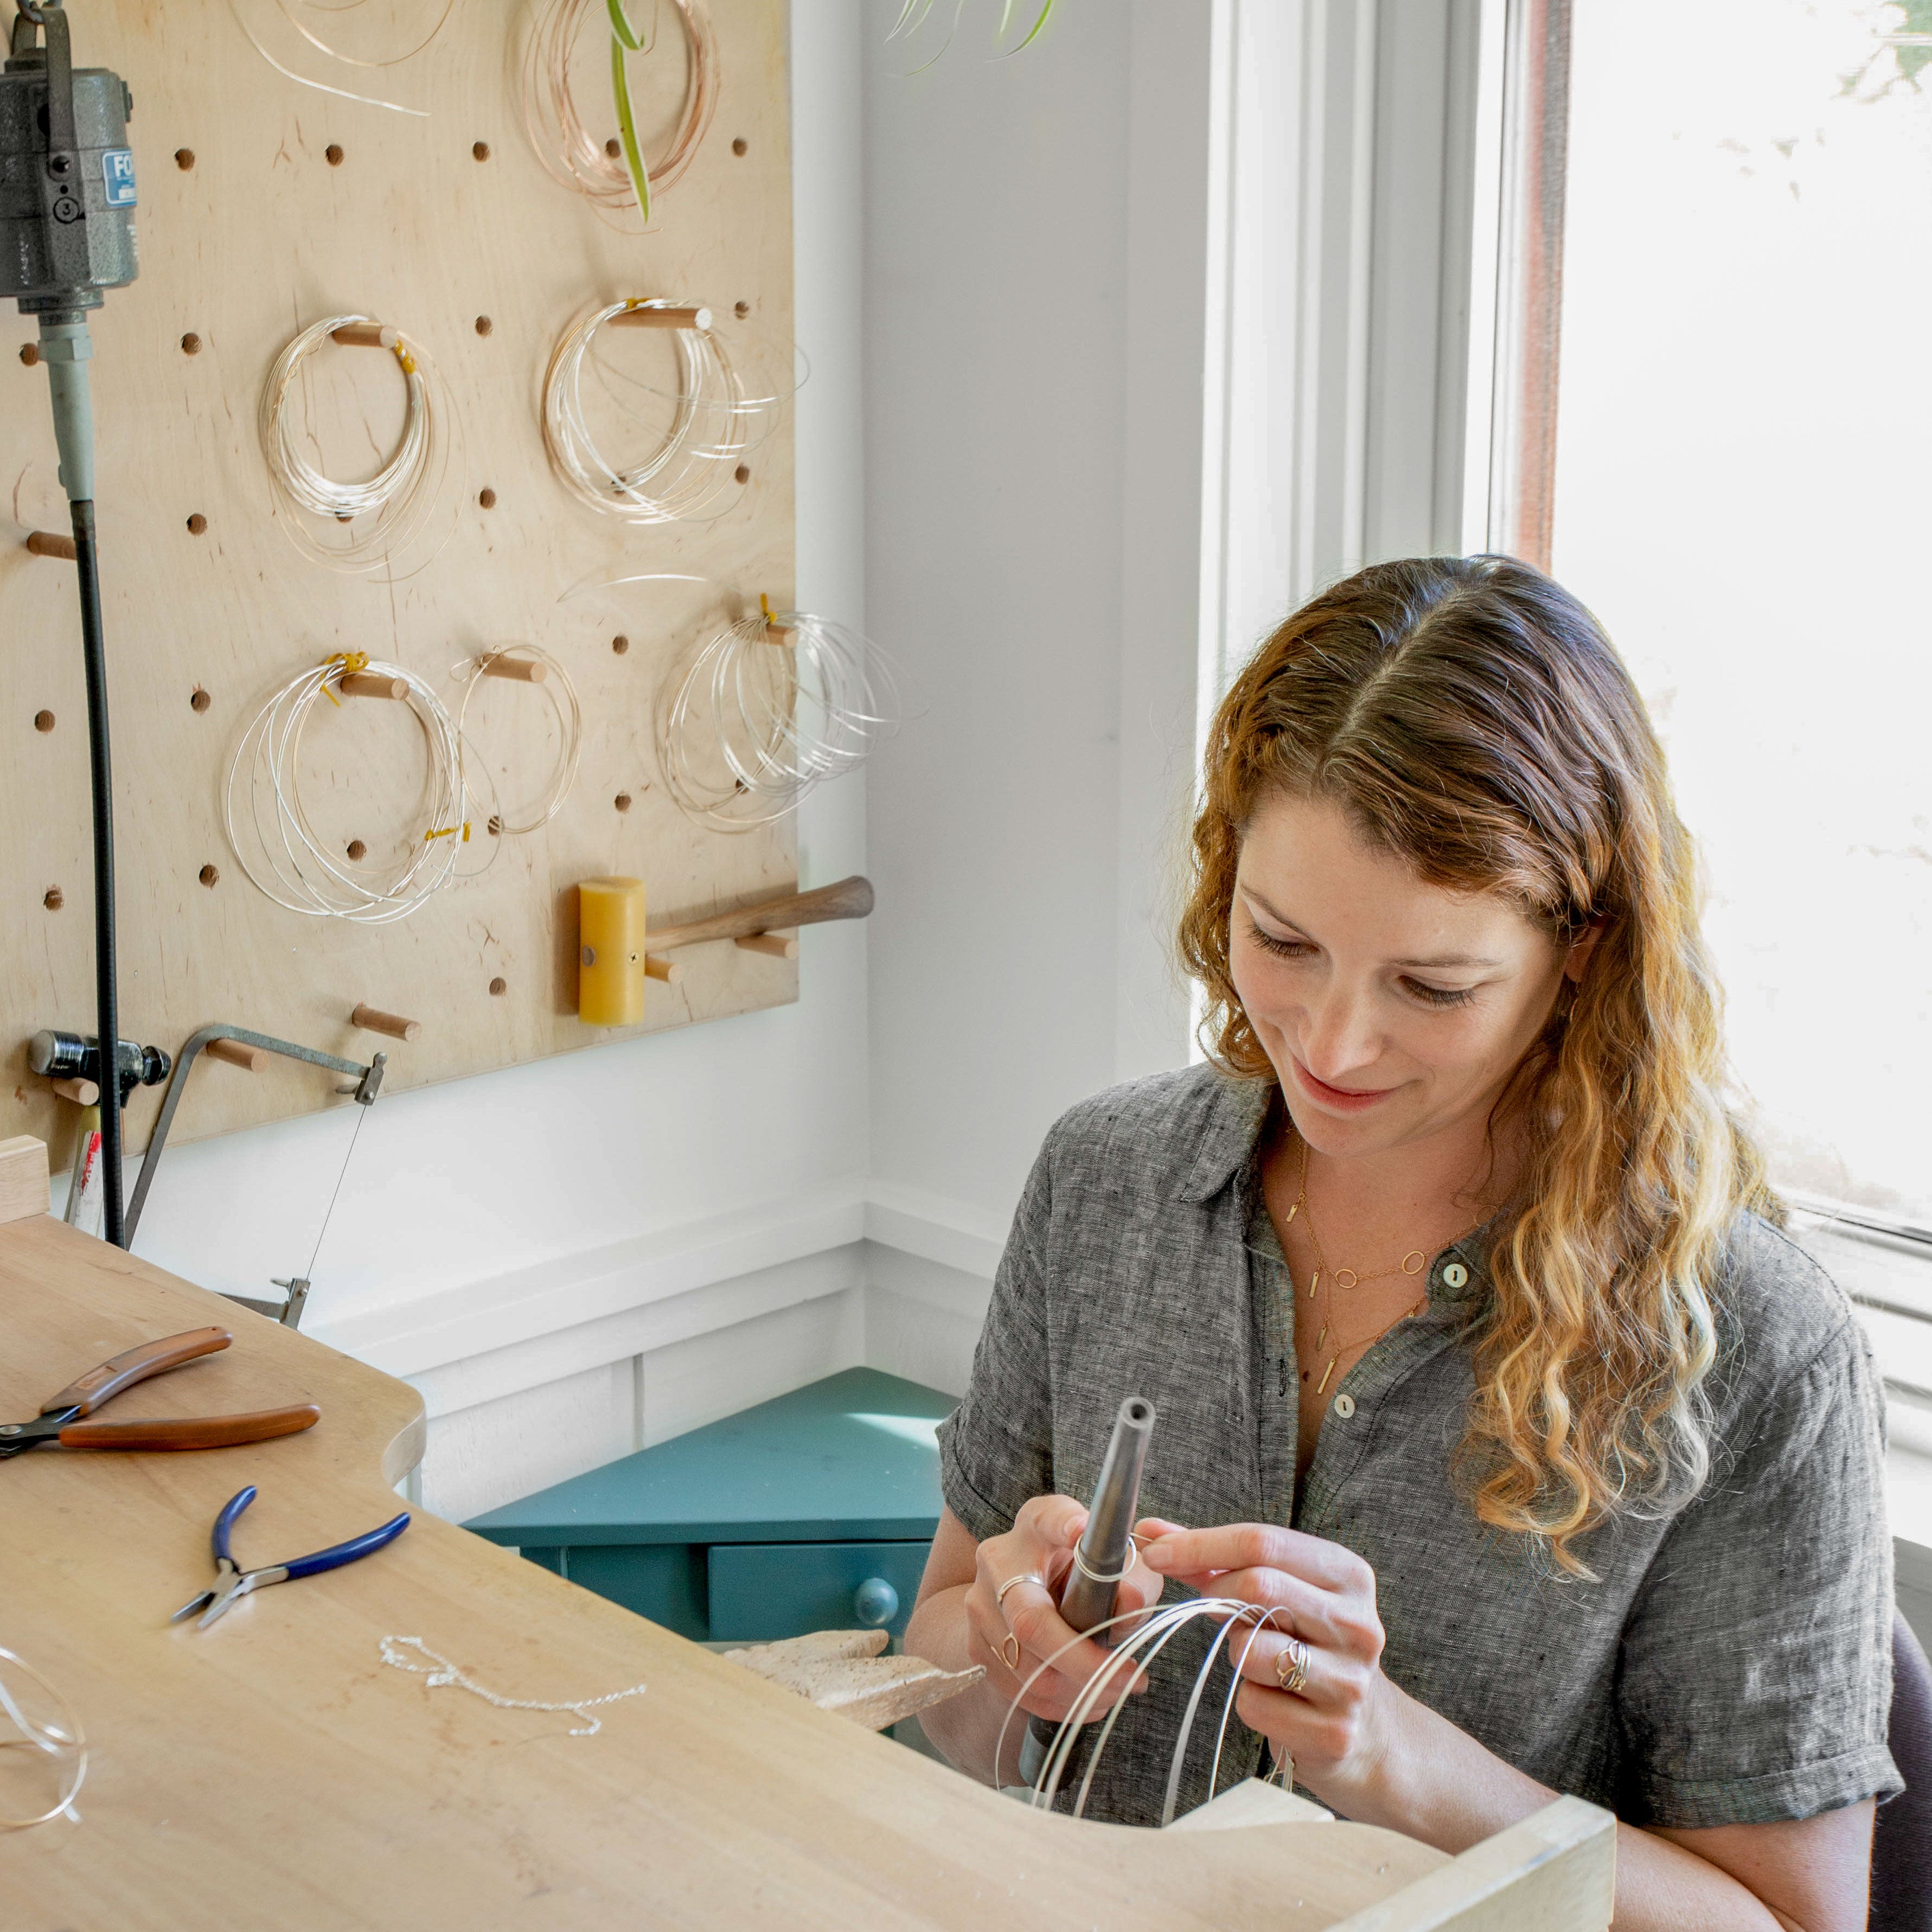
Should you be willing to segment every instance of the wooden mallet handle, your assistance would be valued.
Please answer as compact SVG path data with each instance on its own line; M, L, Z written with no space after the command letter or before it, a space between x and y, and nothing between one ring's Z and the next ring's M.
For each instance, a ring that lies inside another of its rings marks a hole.
M784 895L700 920L646 932L650 950L660 952L710 940L748 938L814 923L866 917L873 908L875 896L869 880L860 874L804 894Z

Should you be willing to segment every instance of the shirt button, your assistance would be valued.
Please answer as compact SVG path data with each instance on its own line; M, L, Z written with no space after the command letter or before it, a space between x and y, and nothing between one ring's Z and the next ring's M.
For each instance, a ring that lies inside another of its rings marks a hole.
M1468 1279L1468 1270L1460 1262L1452 1262L1444 1268L1442 1275L1443 1283L1450 1289L1460 1289L1466 1285Z
M1343 1420L1351 1418L1354 1412L1355 1405L1352 1396L1343 1392L1334 1399L1333 1407L1334 1413Z

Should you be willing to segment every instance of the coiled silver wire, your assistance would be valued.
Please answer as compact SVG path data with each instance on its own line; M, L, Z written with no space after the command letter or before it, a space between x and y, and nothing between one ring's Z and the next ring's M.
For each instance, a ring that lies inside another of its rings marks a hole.
M484 834L487 819L466 787L457 728L444 706L423 679L393 664L368 663L369 674L405 681L407 703L423 734L428 769L410 824L403 829L403 857L387 865L349 862L316 832L302 796L300 762L304 734L317 704L330 700L344 666L334 660L304 669L275 693L246 729L231 760L224 788L224 823L231 848L251 881L277 904L304 916L335 917L358 923L385 924L406 917L457 875L466 832ZM390 701L352 698L350 704ZM483 839L491 858L496 841Z
M735 468L769 428L780 399L749 395L714 332L696 327L674 329L679 387L669 393L620 377L590 357L596 334L610 318L629 310L679 306L666 298L618 301L590 310L568 331L554 349L544 378L543 428L547 448L556 474L580 500L601 512L640 524L698 520L720 509L735 483ZM616 410L659 437L658 446L640 462L621 466L601 452L585 418L583 392L586 363L590 362L604 395ZM619 381L655 406L650 418L615 386Z
M886 656L857 632L810 613L752 614L719 632L704 646L674 687L668 684L659 723L659 761L668 790L688 815L724 830L744 830L778 819L819 784L854 769L900 722L898 680Z
M448 437L424 352L412 339L396 331L393 351L406 384L406 419L396 448L375 476L363 482L341 484L325 476L310 461L293 419L291 392L308 360L330 344L333 332L347 325L376 324L376 319L358 314L328 316L302 330L284 346L271 369L261 397L258 424L264 458L277 493L278 520L296 548L310 560L348 573L368 573L400 556L422 533L434 506L448 462ZM336 527L337 541L323 542L305 518L326 519Z

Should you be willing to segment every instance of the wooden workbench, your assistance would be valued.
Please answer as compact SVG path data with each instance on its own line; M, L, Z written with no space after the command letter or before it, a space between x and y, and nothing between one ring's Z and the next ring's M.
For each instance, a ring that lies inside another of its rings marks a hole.
M423 1511L392 1547L340 1571L263 1591L204 1634L167 1617L211 1580L208 1534L217 1509L247 1482L261 1491L236 1532L238 1561L256 1565L320 1548L385 1520L423 1438L422 1405L409 1387L54 1222L44 1212L44 1156L0 1152L0 1420L26 1420L78 1372L143 1340L218 1323L233 1330L232 1348L129 1390L106 1416L213 1414L314 1400L323 1419L307 1433L262 1444L195 1453L117 1454L41 1449L0 1467L0 1640L53 1680L77 1708L94 1753L74 1822L0 1835L0 1922L11 1932L171 1932L215 1918L290 1932L317 1928L819 1927L904 1928L1315 1928L1597 1932L1609 1919L1613 1832L1608 1815L1568 1798L1458 1859L1372 1828L1324 1822L1161 1834L1032 1813ZM416 1636L505 1696L561 1700L648 1683L646 1696L604 1708L598 1736L572 1736L570 1716L500 1709L380 1664L384 1635Z

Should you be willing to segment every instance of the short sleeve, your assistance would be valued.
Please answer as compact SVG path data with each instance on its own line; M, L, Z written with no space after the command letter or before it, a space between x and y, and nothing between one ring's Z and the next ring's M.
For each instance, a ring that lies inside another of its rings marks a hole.
M1904 1788L1887 1750L1893 1610L1891 1546L1885 1519L1882 1424L1876 1378L1861 1328L1846 1318L1810 1359L1776 1385L1731 1443L1716 1446L1706 1486L1666 1534L1641 1587L1622 1644L1617 1702L1628 1752L1632 1822L1687 1828L1801 1819Z
M1052 1460L1052 1396L1042 1262L1051 1212L1050 1152L1043 1150L1028 1179L995 1278L990 1305L976 1351L970 1384L962 1402L939 1430L941 1488L948 1508L978 1542L1008 1531L1025 1501L1050 1491Z

